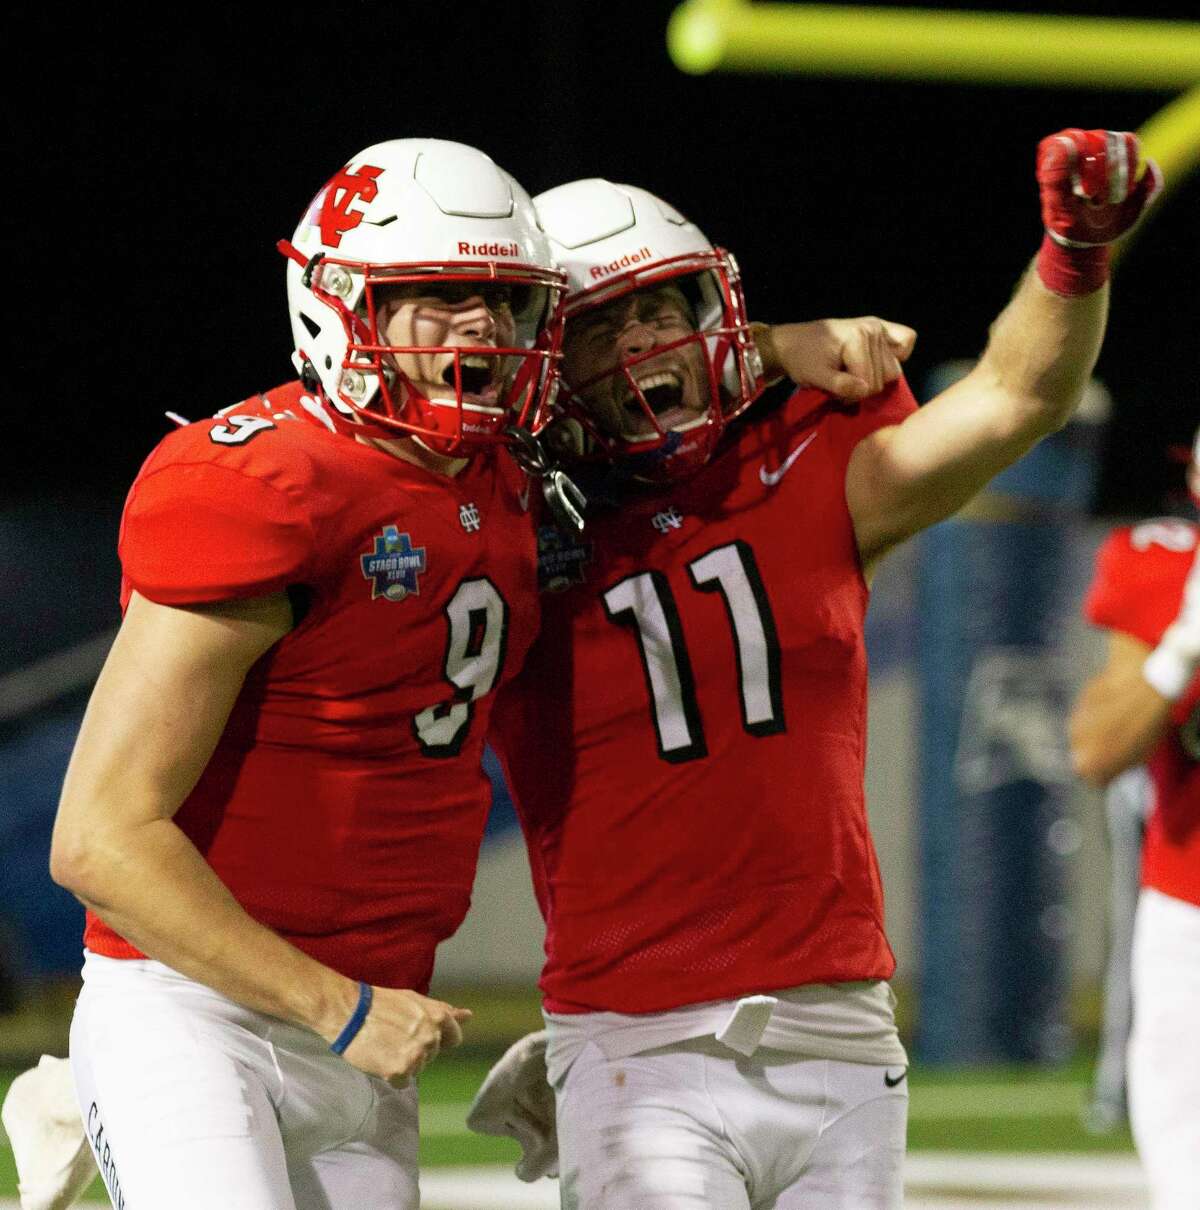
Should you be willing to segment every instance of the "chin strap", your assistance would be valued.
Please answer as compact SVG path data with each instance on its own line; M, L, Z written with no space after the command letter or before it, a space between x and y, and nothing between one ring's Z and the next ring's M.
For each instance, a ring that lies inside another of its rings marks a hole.
M586 496L567 474L559 469L553 469L542 481L543 495L556 520L562 528L570 530L577 534L582 533L585 526L585 512L588 501Z
M588 504L588 497L565 472L553 462L545 446L537 436L520 427L511 426L504 431L510 442L509 449L516 461L526 473L541 480L543 495L552 514L561 528L578 534L583 531L585 524L584 514Z

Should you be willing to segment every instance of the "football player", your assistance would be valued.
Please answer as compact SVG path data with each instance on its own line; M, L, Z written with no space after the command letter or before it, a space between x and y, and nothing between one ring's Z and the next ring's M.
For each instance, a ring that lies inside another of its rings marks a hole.
M1200 1188L1200 1053L1196 1027L1200 1006L1200 528L1195 521L1166 517L1113 531L1102 545L1084 608L1088 620L1107 631L1107 658L1102 670L1085 684L1069 721L1072 753L1077 773L1096 785L1109 785L1129 769L1145 764L1152 787L1151 812L1146 826L1132 948L1133 1014L1127 1073L1130 1117L1137 1146L1147 1172L1155 1210L1194 1207ZM1191 498L1200 506L1200 430L1196 433L1188 475Z
M1046 237L972 373L918 410L902 380L857 404L805 389L773 408L750 409L757 377L736 264L671 206L640 189L583 179L537 197L538 215L569 278L563 360L568 396L557 444L597 470L587 489L610 508L596 512L582 538L542 529L543 628L523 672L501 692L492 727L520 810L547 932L543 993L549 1036L518 1044L482 1089L470 1121L526 1140L526 1178L553 1165L552 1130L536 1088L545 1071L555 1094L564 1207L640 1210L900 1206L908 1062L895 1028L879 876L863 805L867 674L863 630L871 575L889 549L964 505L993 475L1069 419L1093 367L1106 323L1110 245L1134 225L1160 183L1153 165L1142 174L1134 135L1068 129L1041 142L1036 159Z
M468 1011L426 996L436 946L465 914L490 795L479 763L494 690L518 668L537 626L535 537L525 515L523 475L500 447L510 423L531 424L553 386L561 282L525 191L482 152L455 143L411 138L374 145L354 157L318 194L284 251L298 379L168 435L145 461L126 502L119 543L124 621L89 704L67 775L53 837L51 874L87 906L84 985L71 1028L71 1062L85 1130L114 1205L185 1208L416 1207L417 1093L411 1078L444 1047L458 1045Z

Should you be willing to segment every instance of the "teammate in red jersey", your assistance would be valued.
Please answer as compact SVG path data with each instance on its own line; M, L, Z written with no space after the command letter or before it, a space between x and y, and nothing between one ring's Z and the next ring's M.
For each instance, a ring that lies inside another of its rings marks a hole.
M533 423L553 384L561 282L525 191L481 152L455 143L416 139L377 144L360 153L322 189L284 250L299 379L169 435L148 458L129 493L120 534L124 623L94 692L69 769L53 837L51 873L88 907L84 984L72 1027L71 1060L85 1128L114 1204L147 1207L416 1207L417 1105L411 1075L460 1036L468 1012L426 996L436 946L464 916L490 796L479 762L494 690L518 668L537 627L535 538L522 501L523 476L500 447L508 424Z
M1084 611L1089 620L1107 631L1107 660L1102 670L1085 685L1071 717L1072 753L1080 776L1104 786L1124 771L1144 763L1151 779L1153 800L1143 848L1142 887L1135 918L1132 967L1133 1017L1128 1070L1130 1116L1139 1152L1146 1167L1156 1210L1193 1206L1200 1187L1200 1053L1195 1024L1200 1017L1200 527L1193 521L1165 518L1115 530L1102 546ZM1200 506L1200 435L1197 431L1188 473L1192 498Z
M919 410L902 381L857 405L803 390L773 410L749 411L757 373L735 264L672 208L646 192L597 180L574 182L536 198L540 218L569 277L563 372L571 393L559 443L610 467L592 490L617 506L592 518L582 539L542 530L543 630L523 673L503 691L492 722L526 831L537 892L547 923L544 991L549 1044L519 1043L482 1089L470 1119L478 1129L511 1132L539 1148L526 1177L552 1163L551 1126L536 1121L538 1063L544 1060L556 1097L564 1206L624 1210L706 1207L898 1207L907 1109L906 1058L894 1025L880 883L863 801L867 670L862 631L876 561L900 541L958 509L998 471L1069 418L1095 361L1106 321L1108 245L1132 226L1159 183L1155 168L1140 176L1134 136L1069 130L1042 141L1037 166L1047 238L971 374Z

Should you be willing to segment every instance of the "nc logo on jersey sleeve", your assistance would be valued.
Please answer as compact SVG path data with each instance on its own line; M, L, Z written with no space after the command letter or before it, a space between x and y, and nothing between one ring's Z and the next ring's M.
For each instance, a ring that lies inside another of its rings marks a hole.
M427 570L426 547L413 547L409 533L400 533L396 525L388 525L374 538L372 552L360 556L363 577L372 582L372 600L382 597L393 602L403 600L410 594L419 594L419 576Z
M574 535L566 534L552 524L538 528L538 578L540 591L561 591L575 584L582 584L585 580L585 564L591 560L593 555L593 544L580 542Z

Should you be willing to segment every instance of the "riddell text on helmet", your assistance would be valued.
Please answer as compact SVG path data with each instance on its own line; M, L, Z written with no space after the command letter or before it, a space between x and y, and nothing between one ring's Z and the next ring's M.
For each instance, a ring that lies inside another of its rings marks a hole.
M474 244L466 241L459 241L457 246L459 256L478 256L483 257L496 256L516 257L520 252L519 246L515 243L502 243L498 242Z
M640 263L652 260L653 255L649 247L644 246L635 252L627 254L616 260L605 265L593 266L590 270L591 275L595 280Z

